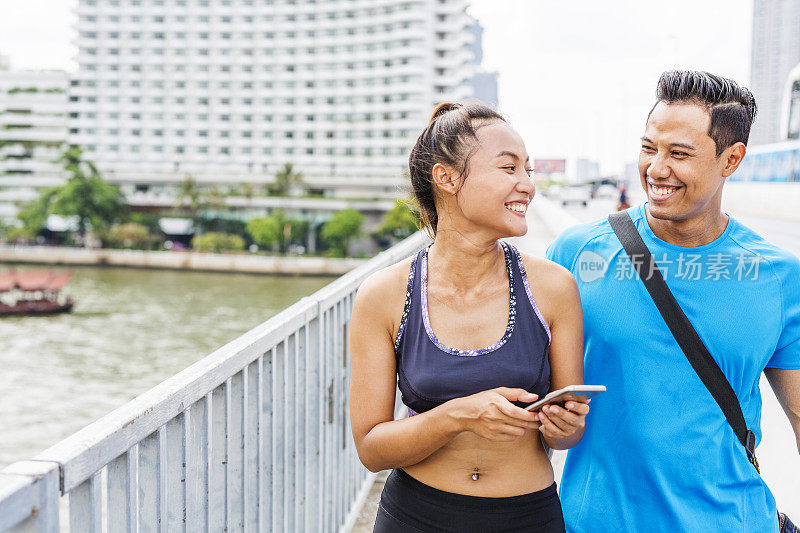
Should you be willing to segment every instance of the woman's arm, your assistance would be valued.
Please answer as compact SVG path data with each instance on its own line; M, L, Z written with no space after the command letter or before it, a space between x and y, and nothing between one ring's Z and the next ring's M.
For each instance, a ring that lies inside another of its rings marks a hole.
M537 285L543 289L541 296L547 300L547 317L551 332L551 341L549 351L551 390L557 390L569 385L583 384L583 314L577 285L572 275L564 268L549 261L538 260L540 278ZM585 402L569 401L563 407L556 405L546 406L539 412L540 429L547 445L554 449L567 449L577 444L582 437L589 408Z
M472 431L493 440L513 440L524 434L527 429L538 427L535 415L513 405L509 400L534 401L537 397L521 389L497 389L449 401L425 413L399 420L394 420L394 405L396 386L396 371L391 313L398 310L389 305L392 279L389 272L381 271L367 279L357 293L351 317L351 360L350 413L353 436L360 460L371 471L408 466L420 462L439 449L463 431Z

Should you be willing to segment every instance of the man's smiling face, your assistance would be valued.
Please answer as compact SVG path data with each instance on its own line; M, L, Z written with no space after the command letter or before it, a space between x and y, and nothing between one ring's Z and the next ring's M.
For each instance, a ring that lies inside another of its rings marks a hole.
M678 103L668 104L662 101L655 106L648 119L642 141L638 165L642 186L646 189L649 214L657 219L677 221L689 220L719 208L724 181L723 172L726 166L726 152L717 157L715 141L709 136L710 114L705 107L691 103Z

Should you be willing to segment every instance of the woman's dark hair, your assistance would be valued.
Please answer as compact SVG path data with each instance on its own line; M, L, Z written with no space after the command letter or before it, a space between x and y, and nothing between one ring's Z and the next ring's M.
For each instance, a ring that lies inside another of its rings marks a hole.
M478 101L471 101L463 103L442 103L435 108L428 125L420 135L410 153L409 160L409 170L413 193L419 204L420 218L431 236L435 236L437 230L438 216L436 211L434 185L432 179L432 167L438 163L447 165L459 172L460 188L466 178L469 159L477 148L477 140L476 131L481 127L495 121L506 121L500 114L488 106Z
M702 71L688 71L674 70L664 72L659 79L656 90L657 102L671 103L690 103L705 107L710 114L710 124L708 134L716 143L716 155L718 156L727 148L738 142L747 144L751 126L756 114L757 108L753 95L747 88L739 85L733 80Z

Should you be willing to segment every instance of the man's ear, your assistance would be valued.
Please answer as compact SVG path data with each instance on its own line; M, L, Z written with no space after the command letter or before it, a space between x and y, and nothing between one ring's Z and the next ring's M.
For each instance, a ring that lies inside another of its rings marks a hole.
M458 191L458 177L453 170L453 169L441 163L436 163L432 169L432 178L434 186L444 193L455 195Z
M733 174L744 158L746 153L746 146L741 142L737 142L723 152L723 156L725 159L725 165L723 169L722 176L726 178Z

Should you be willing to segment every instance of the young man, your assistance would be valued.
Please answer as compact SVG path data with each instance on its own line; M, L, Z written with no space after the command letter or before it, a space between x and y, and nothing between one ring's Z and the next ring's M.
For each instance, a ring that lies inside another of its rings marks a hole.
M569 269L577 279L584 309L585 329L585 383L607 385L608 392L594 400L583 441L568 454L561 489L564 514L569 532L673 531L778 531L775 499L752 465L721 410L676 343L607 219L567 229L550 247L547 257ZM647 119L639 157L639 173L649 201L627 210L675 297L737 394L747 425L760 440L760 376L763 370L788 416L800 447L800 263L797 257L772 245L720 209L724 183L742 161L756 105L750 92L733 81L703 72L665 72L658 82L657 101Z

